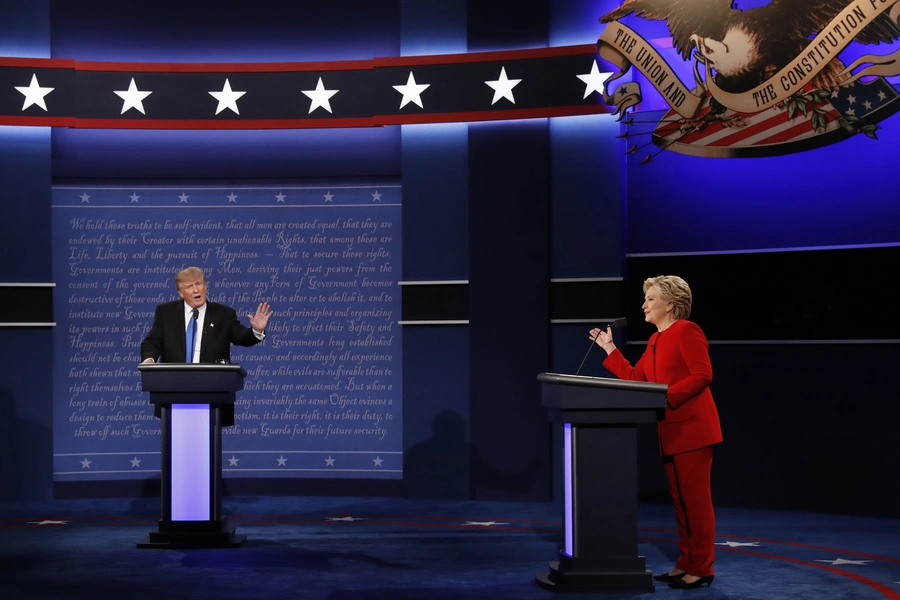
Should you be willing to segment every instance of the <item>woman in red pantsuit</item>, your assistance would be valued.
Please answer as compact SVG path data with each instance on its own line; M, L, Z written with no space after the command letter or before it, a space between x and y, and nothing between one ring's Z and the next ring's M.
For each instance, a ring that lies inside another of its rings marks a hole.
M714 445L723 440L717 410L709 387L712 377L707 341L700 327L688 320L692 302L691 290L684 280L676 276L661 276L648 279L643 284L645 298L642 307L646 321L657 327L639 361L632 367L613 343L611 331L596 328L590 331L591 338L608 353L604 366L621 379L653 382L668 384L665 418L658 422L658 435L679 532L680 556L673 570L653 578L677 588L693 588L711 584L713 577L715 519L710 490L710 474Z

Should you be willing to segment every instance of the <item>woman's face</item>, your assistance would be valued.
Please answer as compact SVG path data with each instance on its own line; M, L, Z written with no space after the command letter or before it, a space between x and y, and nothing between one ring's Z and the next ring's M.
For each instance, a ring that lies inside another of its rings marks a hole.
M650 286L645 293L645 299L642 307L645 317L646 322L659 326L665 323L668 319L670 314L667 309L671 309L672 305L670 302L666 302L660 298L659 292L656 286Z

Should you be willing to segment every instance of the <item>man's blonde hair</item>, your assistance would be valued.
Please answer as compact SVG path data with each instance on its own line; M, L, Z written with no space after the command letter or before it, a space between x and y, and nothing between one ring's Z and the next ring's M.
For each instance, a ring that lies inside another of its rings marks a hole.
M176 273L175 278L176 289L180 291L180 285L185 281L200 278L205 284L205 274L199 267L188 267Z

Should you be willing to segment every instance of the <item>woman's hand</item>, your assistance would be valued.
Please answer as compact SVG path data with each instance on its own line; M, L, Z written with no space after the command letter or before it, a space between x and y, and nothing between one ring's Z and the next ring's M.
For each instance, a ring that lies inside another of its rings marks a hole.
M599 328L595 328L590 331L590 338L609 355L616 349L613 339L611 328L607 327L605 331Z

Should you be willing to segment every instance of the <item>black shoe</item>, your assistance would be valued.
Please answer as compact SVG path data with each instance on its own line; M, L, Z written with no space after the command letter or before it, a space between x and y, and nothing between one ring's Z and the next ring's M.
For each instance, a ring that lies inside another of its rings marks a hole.
M666 583L670 583L674 581L682 579L685 576L686 572L681 573L676 575L665 574L657 575L652 576L654 580Z
M692 589L701 587L705 583L709 587L714 579L714 575L701 577L699 579L693 582L689 583L684 582L682 578L669 583L669 587L677 589Z

